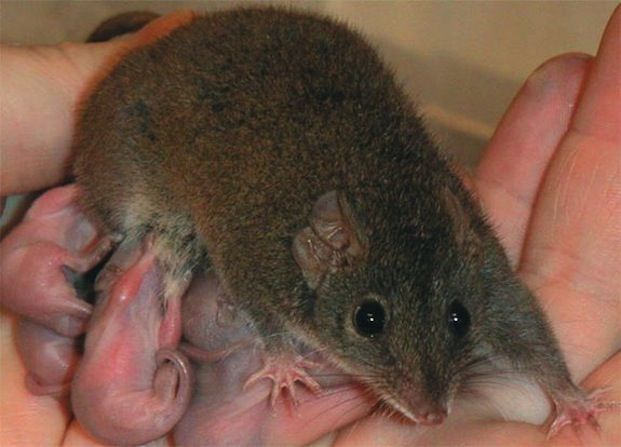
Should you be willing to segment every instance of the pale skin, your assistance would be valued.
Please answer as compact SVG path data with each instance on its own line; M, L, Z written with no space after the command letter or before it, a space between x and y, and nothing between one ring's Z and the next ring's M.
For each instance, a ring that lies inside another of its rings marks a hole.
M544 63L527 81L507 111L472 178L468 180L490 218L520 276L536 294L549 317L575 380L587 389L606 387L606 400L621 402L621 331L620 327L621 275L621 57L621 8L617 8L604 32L597 56L563 55ZM3 104L0 122L0 189L3 196L51 187L66 178L75 105L105 61L131 47L138 46L187 20L188 14L181 13L163 18L136 36L108 43L87 45L67 44L55 47L19 48L3 47L0 69ZM621 413L617 410L598 415L602 429L598 435L588 429L577 432L568 427L550 441L536 425L503 422L492 407L488 413L450 418L439 427L422 430L378 416L368 416L336 432L329 442L338 445L449 445L458 443L516 445L619 445L621 441ZM25 372L13 345L13 316L2 314L0 345L2 372L0 403L0 445L99 445L75 423L64 404L52 398L32 396L23 386ZM310 429L319 437L333 429L331 421L317 419ZM283 440L296 442L290 433L283 433Z

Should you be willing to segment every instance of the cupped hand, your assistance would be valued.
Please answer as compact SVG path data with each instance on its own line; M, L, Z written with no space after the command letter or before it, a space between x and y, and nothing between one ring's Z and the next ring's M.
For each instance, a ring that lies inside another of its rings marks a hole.
M563 55L544 64L529 78L502 120L475 174L473 186L522 278L538 296L556 332L574 378L587 389L605 387L607 400L621 401L620 311L621 289L621 92L621 9L617 8L606 30L597 56ZM0 66L3 94L0 141L3 161L0 189L3 195L51 187L66 178L70 161L70 143L76 106L93 81L93 74L105 71L105 63L183 23L190 15L183 13L165 17L132 37L106 43L85 45L70 44L43 48L2 48L3 62ZM0 385L0 445L98 445L72 418L66 404L49 397L32 396L24 387L24 370L14 348L12 317L4 314L0 331L0 355L3 381ZM424 429L377 416L366 417L341 430L325 441L340 445L539 445L548 441L540 426L505 421L493 410L482 415L453 417L440 426ZM561 445L585 443L621 444L620 412L612 411L599 416L602 427L600 434L566 429L548 442ZM333 428L314 427L318 434Z

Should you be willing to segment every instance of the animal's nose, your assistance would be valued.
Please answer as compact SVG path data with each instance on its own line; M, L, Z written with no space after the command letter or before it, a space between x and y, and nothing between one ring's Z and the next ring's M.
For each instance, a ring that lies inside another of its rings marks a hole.
M446 410L440 410L438 411L430 412L422 415L419 417L418 422L424 425L437 425L443 422L447 415Z

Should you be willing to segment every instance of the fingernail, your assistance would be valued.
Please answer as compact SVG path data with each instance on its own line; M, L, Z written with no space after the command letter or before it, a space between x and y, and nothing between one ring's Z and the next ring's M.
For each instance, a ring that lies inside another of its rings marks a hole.
M63 315L63 316L56 317L52 323L53 329L60 334L69 337L75 337L80 335L85 332L88 319L86 318L82 318L70 315Z
M567 81L573 79L571 75L579 70L584 71L585 63L593 58L587 54L581 53L570 53L561 55L553 58L540 65L529 77L526 84L532 93L541 96L553 94L563 90Z

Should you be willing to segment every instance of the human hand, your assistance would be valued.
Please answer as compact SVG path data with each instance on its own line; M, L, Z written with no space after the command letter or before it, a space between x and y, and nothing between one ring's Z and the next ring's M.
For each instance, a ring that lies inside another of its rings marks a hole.
M521 92L499 128L477 173L475 184L479 195L504 240L510 255L525 280L543 302L558 335L572 371L578 380L593 370L586 387L611 386L611 400L620 400L611 375L621 367L618 351L618 301L620 287L614 269L619 265L619 135L612 132L621 107L614 89L619 78L618 47L613 37L619 33L619 15L617 11L615 24L610 25L600 53L593 63L585 59L559 58L542 67ZM72 124L72 109L89 75L105 57L118 51L117 43L102 44L100 57L91 52L92 66L84 56L67 56L66 51L78 51L79 47L67 46L60 50L64 57L79 57L84 71L75 75L75 85L69 74L62 80L57 102L50 96L49 107L37 107L38 118L50 124L49 138L36 138L47 133L45 129L38 135L20 133L21 126L11 125L2 135L13 135L14 140L1 147L13 148L3 154L12 164L1 169L16 175L3 178L2 193L18 192L50 186L65 178ZM26 443L31 444L94 443L71 418L64 405L50 398L32 396L22 387L24 371L14 351L9 325L2 324L3 365L2 430L14 437L5 439L8 444ZM518 445L543 442L545 435L538 427L515 423L499 423L495 414L478 420L449 418L441 427L423 430L377 417L365 418L337 435L336 444L451 444L471 438L477 445L484 439L491 444L511 442ZM589 204L575 202L589 185L588 178L572 177L572 183L562 176L588 173L595 166L604 171L593 184L602 188L591 190ZM604 436L611 434L611 442L620 436L614 429L614 414L601 415ZM13 109L15 116L33 116L19 108L34 104L47 104L34 93ZM574 169L565 171L563 166L569 154L583 154L597 156L576 161ZM55 104L64 104L65 117L54 113ZM576 131L591 135L588 147L583 139L576 137ZM573 436L565 431L554 442L567 441ZM575 111L566 105L577 103L580 91L584 92ZM592 317L592 326L582 326L586 316ZM605 123L612 123L606 135L601 129ZM564 216L562 221L554 218L555 214ZM32 159L38 160L33 166L27 166ZM585 219L577 219L583 209ZM41 79L47 79L44 68Z

